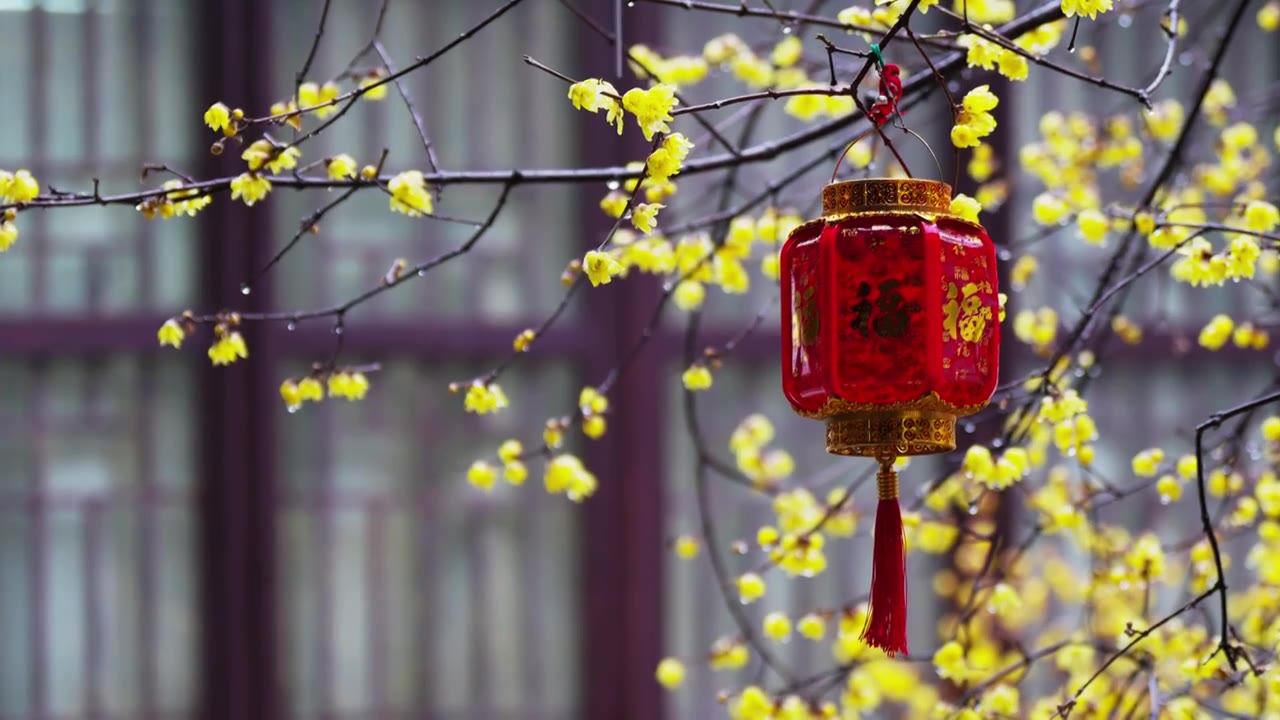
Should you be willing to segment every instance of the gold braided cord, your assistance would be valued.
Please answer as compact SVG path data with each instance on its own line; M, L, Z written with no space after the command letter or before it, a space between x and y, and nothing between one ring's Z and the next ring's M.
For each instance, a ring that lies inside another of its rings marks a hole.
M877 478L878 496L880 500L890 500L899 498L899 489L898 476L893 467L894 459L884 460L882 458L880 468L877 474Z

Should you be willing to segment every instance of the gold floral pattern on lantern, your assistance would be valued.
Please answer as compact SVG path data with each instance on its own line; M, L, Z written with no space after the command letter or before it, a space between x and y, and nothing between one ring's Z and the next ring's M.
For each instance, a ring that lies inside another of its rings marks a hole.
M939 181L919 179L878 179L874 180L855 180L830 184L823 188L823 215L827 217L838 216L867 212L896 212L936 214L949 214L951 198L951 186Z
M953 450L956 445L955 427L956 419L954 414L939 412L901 411L865 412L835 417L828 421L826 431L828 452L843 455L878 457L891 457L930 454Z

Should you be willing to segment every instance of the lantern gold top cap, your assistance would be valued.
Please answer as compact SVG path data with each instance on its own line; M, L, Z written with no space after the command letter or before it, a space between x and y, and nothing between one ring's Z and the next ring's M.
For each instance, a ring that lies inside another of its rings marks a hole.
M861 179L832 183L825 186L822 194L823 216L829 218L864 213L906 213L949 214L953 190L949 184L939 181L924 179L901 178L897 179Z

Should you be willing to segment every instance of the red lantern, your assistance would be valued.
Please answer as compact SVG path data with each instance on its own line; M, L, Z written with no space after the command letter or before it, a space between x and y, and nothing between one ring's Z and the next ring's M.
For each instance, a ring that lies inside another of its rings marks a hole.
M897 457L954 450L956 418L976 412L987 404L996 386L1000 337L995 248L981 225L950 214L951 187L943 182L911 179L876 179L832 183L823 190L823 217L793 229L781 251L783 389L797 414L827 421L827 451L836 454L875 457L880 465L870 612L863 639L888 653L907 652L905 569L897 477L892 466Z

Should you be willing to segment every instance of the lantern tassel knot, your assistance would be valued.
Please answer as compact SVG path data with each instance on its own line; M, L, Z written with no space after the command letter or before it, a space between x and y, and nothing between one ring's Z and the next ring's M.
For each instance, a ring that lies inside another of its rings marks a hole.
M898 478L893 466L896 457L879 458L880 468L877 477L879 497L874 529L874 551L869 611L861 638L870 646L879 648L892 658L898 652L908 654L906 624L907 610L904 541L902 518L898 500Z

